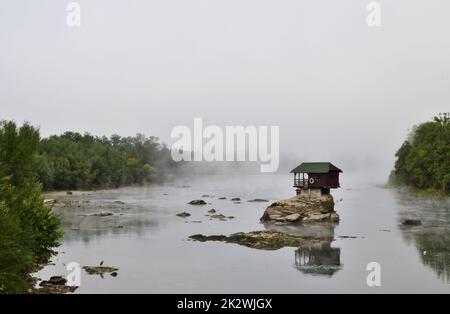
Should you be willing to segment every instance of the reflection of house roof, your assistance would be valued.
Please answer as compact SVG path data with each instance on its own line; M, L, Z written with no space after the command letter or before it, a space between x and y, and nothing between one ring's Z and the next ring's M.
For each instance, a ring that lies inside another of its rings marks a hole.
M327 173L331 171L335 171L342 172L342 171L331 163L329 162L303 162L298 166L291 171L291 173Z

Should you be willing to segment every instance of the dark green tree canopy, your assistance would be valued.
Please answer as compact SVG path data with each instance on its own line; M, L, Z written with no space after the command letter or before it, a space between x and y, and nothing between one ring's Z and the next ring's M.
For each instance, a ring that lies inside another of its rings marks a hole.
M394 169L390 177L390 183L397 185L406 185L421 189L433 189L448 194L450 193L450 113L441 113L431 121L423 123L415 127L407 139L396 153L396 160Z

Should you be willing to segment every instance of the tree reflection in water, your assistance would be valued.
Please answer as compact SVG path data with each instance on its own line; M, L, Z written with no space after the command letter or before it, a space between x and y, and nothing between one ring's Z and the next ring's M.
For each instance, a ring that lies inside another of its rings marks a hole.
M423 264L433 269L439 279L450 284L450 198L417 197L408 193L397 192L397 197L398 203L402 206L402 210L399 212L398 219L401 222L407 219L421 219L422 226L414 227L400 226L399 228L406 241L414 243Z
M419 232L413 234L413 238L422 260L423 264L432 268L437 275L437 277L445 282L450 283L450 230L427 230Z

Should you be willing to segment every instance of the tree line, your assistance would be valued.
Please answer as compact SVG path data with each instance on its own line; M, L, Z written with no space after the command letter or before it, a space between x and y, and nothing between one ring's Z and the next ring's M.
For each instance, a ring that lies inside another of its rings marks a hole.
M432 121L425 122L414 127L412 131L396 153L396 160L394 168L390 175L389 182L393 185L407 185L422 190L431 190L436 191L442 194L450 194L450 113L442 113L434 117Z
M67 132L58 136L52 136L41 141L34 160L34 168L45 190L107 188L115 188L126 185L162 181L169 175L175 172L179 164L171 160L170 151L164 144L160 144L157 137L146 137L141 134L131 137L121 137L115 134L109 138L105 137L96 137L89 134L82 134L71 132Z

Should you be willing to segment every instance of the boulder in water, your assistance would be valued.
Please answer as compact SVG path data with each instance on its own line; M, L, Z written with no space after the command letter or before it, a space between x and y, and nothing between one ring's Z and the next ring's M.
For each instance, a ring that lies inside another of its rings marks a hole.
M339 216L334 210L334 201L332 195L323 195L319 196L313 195L299 195L291 198L274 202L268 207L266 209L261 219L262 222L267 222L272 221L282 223L305 222L313 222L322 221L335 222L339 221Z

